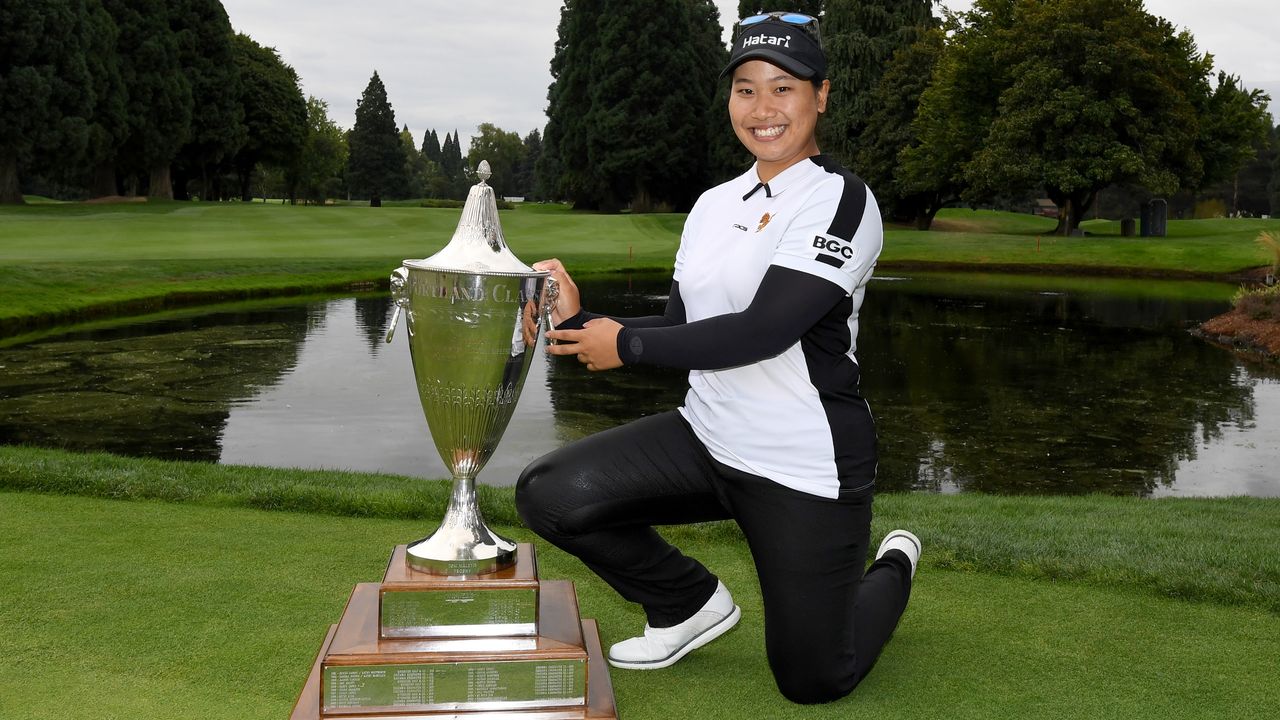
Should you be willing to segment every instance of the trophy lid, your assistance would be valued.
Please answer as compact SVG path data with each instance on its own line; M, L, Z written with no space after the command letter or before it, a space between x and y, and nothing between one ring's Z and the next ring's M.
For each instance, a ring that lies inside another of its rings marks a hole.
M441 250L428 258L420 260L406 260L404 264L411 268L473 273L479 274L524 275L542 276L548 273L535 270L518 259L507 246L501 229L494 190L484 182L491 176L489 162L481 161L475 172L480 181L471 187L457 227L449 243Z

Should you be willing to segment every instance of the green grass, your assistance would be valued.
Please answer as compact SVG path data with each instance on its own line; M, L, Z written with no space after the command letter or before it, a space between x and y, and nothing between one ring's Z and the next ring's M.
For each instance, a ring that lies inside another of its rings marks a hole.
M1022 266L1056 268L1073 272L1104 272L1140 276L1201 277L1234 273L1266 263L1267 254L1253 242L1259 231L1280 229L1280 220L1240 219L1174 220L1168 223L1169 235L1163 238L1121 237L1118 221L1088 221L1081 226L1090 234L1085 237L1059 237L1051 235L1056 221L1027 215L952 209L939 214L937 228L951 232L899 230L888 233L883 257L889 264L942 263L955 265Z
M420 537L433 523L152 502L0 492L0 624L0 716L10 720L101 718L279 718L288 714L328 625L336 621L354 583L378 580L392 546ZM706 563L733 589L744 618L735 631L666 671L610 673L623 718L1028 718L1272 718L1280 707L1280 686L1274 680L1275 649L1280 638L1280 616L1258 608L1164 599L1144 589L1001 576L970 570L945 569L932 560L941 541L924 532L926 552L906 615L871 676L848 698L826 706L796 707L776 693L764 657L760 599L749 555L741 542L724 533L692 528L669 531L674 542ZM579 564L543 541L536 543L542 578L574 580L584 616L598 619L606 646L637 631L644 619ZM878 529L917 520L907 508L878 500ZM535 540L522 528L498 526L499 531L520 540ZM1145 527L1127 536L1135 546L1149 539ZM1221 541L1208 549L1229 553L1236 547ZM971 508L941 508L941 512L968 512Z
M930 541L930 566L963 571L990 573L1032 580L1067 580L1106 589L1120 588L1160 596L1251 607L1280 613L1280 500L1259 498L1197 499L1148 499L1108 497L1001 497L974 495L886 494L877 498L877 535L892 529L885 523L908 526ZM387 475L232 466L132 458L0 445L0 490L78 495L112 499L156 500L214 507L237 507L391 519L424 519L438 516L448 495L448 484ZM518 525L510 488L479 486L482 511L495 524ZM685 531L716 542L740 543L742 537L733 523L716 523Z
M47 204L0 208L0 337L56 322L147 312L210 301L384 286L389 272L405 258L426 257L444 245L456 227L459 210L410 207L306 206L161 202L113 205ZM949 209L939 215L939 232L889 229L881 264L882 271L904 266L1023 268L1130 275L1219 276L1267 262L1267 254L1253 242L1259 229L1280 229L1280 221L1242 220L1171 221L1169 239L1120 238L1112 223L1091 223L1092 238L1057 238L1042 234L1052 230L1053 221L1028 215ZM504 232L516 254L527 261L558 255L578 273L671 268L684 216L679 214L605 215L573 212L561 206L535 204L501 212Z

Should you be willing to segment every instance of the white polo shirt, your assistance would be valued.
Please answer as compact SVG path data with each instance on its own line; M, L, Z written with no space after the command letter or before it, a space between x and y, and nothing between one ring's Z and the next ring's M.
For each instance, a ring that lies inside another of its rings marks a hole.
M862 181L823 155L798 162L761 187L755 165L743 175L703 193L686 219L674 271L688 322L747 309L768 267L776 265L820 277L843 288L847 299L782 354L746 365L713 371L690 371L688 392L680 411L712 456L722 463L813 495L833 498L853 480L860 485L874 479L874 436L869 411L857 388L856 347L858 309L882 245L882 223L874 196Z

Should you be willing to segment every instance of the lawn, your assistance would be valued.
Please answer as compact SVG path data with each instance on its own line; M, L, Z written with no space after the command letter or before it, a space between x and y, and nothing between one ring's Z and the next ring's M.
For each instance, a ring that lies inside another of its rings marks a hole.
M795 707L777 695L763 657L760 601L750 558L734 526L725 523L669 529L667 535L722 576L745 612L737 630L666 671L610 673L624 718L1027 718L1275 717L1280 708L1274 661L1280 638L1280 509L1269 499L994 498L890 494L877 499L876 536L897 525L916 529L927 546L908 612L874 672L850 698L822 707ZM445 485L394 477L172 463L5 447L0 454L0 624L0 717L16 720L98 718L285 718L328 626L337 620L354 583L378 580L392 546L424 535L436 517ZM575 581L584 615L598 619L606 645L637 631L643 618L568 555L537 541L541 577ZM499 531L520 540L537 540L511 520L510 490L490 489L481 503Z
M272 204L171 203L108 205L69 203L0 208L0 337L50 323L114 315L153 312L183 304L377 286L405 258L427 257L449 240L460 212L452 209L287 206ZM1171 221L1168 239L1120 238L1114 224L1097 223L1096 235L1083 238L1048 237L1054 221L1027 215L950 209L939 215L939 232L888 229L881 270L924 264L937 267L1051 269L1076 273L1161 274L1174 277L1220 276L1265 263L1268 256L1252 241L1260 228L1280 229L1280 221L1240 220ZM605 215L573 212L559 205L524 205L501 213L504 233L516 254L527 262L558 255L579 273L671 268L684 215Z
M745 611L737 630L667 671L612 673L623 717L772 718L1278 717L1280 706L1275 660L1280 643L1280 501L1265 499L1018 498L908 494L877 497L876 536L900 525L920 533L927 550L907 615L872 676L850 698L824 707L794 707L776 693L763 658L760 600L749 555L735 526L723 523L671 529L668 535L722 576ZM353 584L377 579L393 545L419 538L435 524L449 487L395 476L182 463L16 447L0 449L0 719L286 717L328 625L337 621ZM0 210L0 337L54 321L152 311L211 300L371 288L405 257L426 257L448 241L458 210L173 203L102 206L52 203ZM1117 275L1221 276L1267 261L1252 237L1280 222L1243 220L1171 221L1168 239L1120 238L1117 223L1090 221L1086 238L1051 238L1052 221L1024 215L949 209L934 233L890 228L881 272L904 266L1056 270ZM554 254L582 273L669 268L683 220L681 215L597 215L532 204L502 213L503 229L515 252L528 262ZM585 616L598 618L606 645L636 632L643 619L575 560L539 542L542 577L575 581ZM509 536L534 541L513 513L510 489L482 487L481 502L492 523ZM1112 282L1104 277L1081 277L1080 286ZM1036 279L1009 275L1007 283L1034 283Z

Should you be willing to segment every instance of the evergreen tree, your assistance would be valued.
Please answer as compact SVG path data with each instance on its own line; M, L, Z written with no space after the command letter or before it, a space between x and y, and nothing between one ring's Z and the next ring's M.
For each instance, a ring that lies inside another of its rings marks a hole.
M247 133L246 139L233 159L240 186L240 196L245 202L252 199L251 179L259 164L278 170L296 168L307 137L307 107L300 88L296 71L282 61L275 49L263 47L244 34L238 34L233 45L241 82L241 101Z
M460 133L455 129L452 136L452 143L447 155L444 156L451 179L458 180L464 179L464 171L466 167L461 149L460 138Z
M522 141L524 148L524 156L517 168L514 193L529 200L542 199L537 197L534 189L535 177L535 168L542 152L542 139L539 130L533 129Z
M85 55L90 43L90 14L83 0L7 0L0 8L0 203L22 204L23 200L19 183L19 172L38 158L46 161L58 155L76 159L87 146L89 138L89 120L94 104L93 78Z
M385 87L375 70L362 96L355 111L355 123L349 138L349 163L348 178L353 192L370 197L370 207L380 207L382 198L394 193L405 185L405 166L404 149L396 124L392 107L388 101Z
M598 175L593 172L587 154L588 113L591 109L591 89L593 82L593 56L600 44L598 27L603 15L602 3L597 0L565 0L561 13L556 44L550 68L553 81L548 90L548 120L544 137L544 151L537 169L539 192L543 197L572 200L577 208L592 209L597 207L604 190Z
M118 50L119 30L109 14L99 1L88 4L94 17L90 25L92 30L87 61L93 80L94 108L89 120L89 143L84 165L78 172L80 181L88 186L90 197L114 196L120 193L115 166L115 157L129 132L128 103L128 92L122 75Z
M720 67L708 63L709 48L703 23L712 13L705 4L681 0L640 3L630 0L565 3L552 69L555 82L549 92L548 125L544 157L553 152L558 155L560 193L581 207L615 210L628 206L640 211L660 205L687 207L706 178L707 117ZM655 14L666 19L662 25L644 21Z
M441 171L447 183L447 195L452 198L459 199L465 197L467 192L459 135L456 130L451 134L447 134L442 149Z
M752 163L752 158L737 138L727 112L730 88L729 81L719 79L717 69L717 78L714 82L714 93L708 94L709 104L705 117L706 172L702 186L706 187L718 184L742 173ZM693 5L694 39L699 56L698 63L711 68L722 68L728 63L729 51L723 44L718 7L708 0L694 0Z
M191 84L183 70L177 35L170 26L171 9L168 3L158 0L103 0L103 5L114 20L120 32L118 46L121 76L128 91L127 112L129 123L128 135L115 158L116 166L129 175L146 174L149 178L149 196L171 200L173 196L170 173L171 163L189 137L194 103Z
M821 132L821 148L849 167L853 167L866 124L873 110L872 95L885 68L896 51L915 42L923 31L935 23L932 14L932 0L828 0L822 24L822 31L831 85L829 105Z
M427 160L438 165L442 162L442 149L436 131L433 129L424 135L421 152Z
M199 176L201 196L206 199L211 195L210 176L217 177L218 164L231 158L245 140L244 109L240 101L240 80L233 49L234 33L220 0L182 0L170 3L171 25L177 36L181 67L192 89L193 106L189 140L181 149L174 165L174 197L188 200L187 179Z

